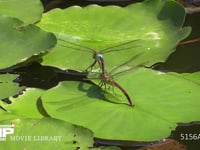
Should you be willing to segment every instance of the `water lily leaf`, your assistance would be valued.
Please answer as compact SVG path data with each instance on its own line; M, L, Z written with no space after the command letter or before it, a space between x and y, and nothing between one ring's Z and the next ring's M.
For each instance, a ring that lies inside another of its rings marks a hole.
M21 20L27 24L31 23L35 23L37 21L41 18L43 12L43 8L42 4L40 0L29 0L29 2L28 2L25 0L19 0L21 1L15 0L1 0L0 3L0 14L4 14L8 16L17 18Z
M18 119L3 121L0 122L1 126L3 124L8 125L12 123L14 126L14 134L7 135L6 140L5 142L0 142L0 145L2 149L26 149L33 150L37 147L39 149L47 150L52 149L64 149L75 150L79 148L80 146L80 149L88 150L90 149L88 148L93 146L93 135L91 131L85 128L68 123L63 121L50 118L44 118L40 119Z
M106 147L102 146L99 147L90 149L93 150L121 150L119 147L113 146Z
M65 40L66 42L59 40L57 45L54 50L46 56L44 58L43 64L57 67L65 69L68 68L78 70L84 70L93 63L92 53L92 49L103 52L103 50L109 47L117 46L109 49L111 52L104 53L104 60L105 58L107 68L110 69L114 66L120 64L126 60L130 59L131 56L142 55L135 61L135 65L140 64L145 62L147 65L151 65L157 62L165 61L169 54L173 52L178 42L187 37L191 31L191 27L182 27L185 16L185 11L183 7L174 1L168 0L169 1L155 0L148 0L144 2L133 4L123 8L116 6L109 6L103 7L96 5L91 5L83 8L76 6L74 6L64 10L59 9L55 9L43 15L42 20L37 24L42 28L56 34L57 38ZM129 43L120 46L118 45L127 42ZM82 46L73 45L75 44L78 44ZM72 45L68 42L74 43ZM89 48L84 48L83 46L87 47Z
M196 72L192 73L182 73L177 75L179 76L192 81L198 84L200 84L200 72Z
M0 15L0 37L1 41L0 46L0 59L1 61L0 65L0 69L2 69L13 66L20 63L30 60L37 60L39 56L40 57L45 54L56 44L56 40L55 36L51 33L50 33L43 31L34 25L27 25L25 26L20 20L13 18L7 17L3 15Z
M6 112L3 107L3 109L2 109L1 107L0 112L0 118L1 116L0 121L9 119L18 118L18 116L14 114L6 113ZM1 103L1 102L0 101L0 103Z
M2 112L0 115L2 116L0 120L11 119L15 118L12 116L19 116L16 118L39 118L43 117L38 107L39 104L38 101L39 98L44 91L44 90L32 88L27 88L22 95L20 95L16 98L10 97L11 102L13 103L9 104L6 104L2 106L6 109L6 112Z
M96 88L96 86L85 83L73 82L62 82L56 87L46 91L42 96L42 105L50 116L84 126L92 130L95 137L104 139L121 140L144 141L150 141L157 140L168 137L173 129L174 130L178 122L189 122L199 120L200 118L199 114L200 98L199 92L200 88L197 84L171 74L167 74L143 68L144 69L139 69L133 73L129 73L119 77L115 80L120 83L125 89L133 100L135 104L134 108L129 106L125 97L125 96L120 99L125 99L121 103L115 103L107 99L111 97L102 97L102 93L100 89ZM115 87L113 91L117 91ZM117 94L116 97L120 97Z
M13 96L23 89L25 87L19 87L19 85L18 84L13 82L13 80L17 78L17 75L9 74L1 74L0 77L0 99L2 99L6 98L10 96Z

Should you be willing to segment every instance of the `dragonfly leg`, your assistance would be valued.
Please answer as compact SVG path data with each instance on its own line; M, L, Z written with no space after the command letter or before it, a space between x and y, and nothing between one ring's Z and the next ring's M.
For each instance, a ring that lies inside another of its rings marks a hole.
M108 91L111 87L113 89L111 89L114 95L120 97L122 96L118 94L117 94L114 89L115 89L114 85L110 85L108 88Z
M93 68L97 61L96 59L90 66L85 69L86 72L91 72Z
M103 81L100 81L98 85L101 89L104 85L105 86Z
M114 90L114 86L112 86L112 91L114 94L114 95L118 96L117 95Z
M113 86L107 83L103 81L100 81L98 85L100 87L104 89L105 91L110 89L111 87L112 86L113 92L114 90L114 86Z

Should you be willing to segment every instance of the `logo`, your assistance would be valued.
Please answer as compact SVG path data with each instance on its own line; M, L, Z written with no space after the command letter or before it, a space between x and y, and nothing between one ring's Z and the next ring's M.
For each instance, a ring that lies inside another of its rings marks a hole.
M6 136L9 134L13 134L14 132L14 126L12 125L0 125L0 141L6 141Z

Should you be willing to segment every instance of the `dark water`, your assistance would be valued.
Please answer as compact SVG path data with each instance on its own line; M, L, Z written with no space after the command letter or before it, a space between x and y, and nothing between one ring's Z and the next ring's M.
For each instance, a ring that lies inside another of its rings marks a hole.
M157 69L161 69L178 72L179 73L189 73L196 72L200 71L200 40L199 42L184 44L186 45L179 45L174 53L171 54L166 61L166 62L159 64L161 65L157 67ZM184 41L200 38L200 29L199 31L200 23L200 13L195 13L197 14L190 14L186 15L184 26L191 26L192 28L192 32L188 38L184 40Z

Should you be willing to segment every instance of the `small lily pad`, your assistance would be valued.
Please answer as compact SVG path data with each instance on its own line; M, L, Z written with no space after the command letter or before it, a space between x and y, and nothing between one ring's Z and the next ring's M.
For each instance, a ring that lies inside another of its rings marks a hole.
M42 4L40 0L29 0L28 2L25 0L19 0L21 1L15 0L1 0L0 3L0 14L3 14L8 16L17 18L21 20L27 24L34 23L38 21L41 17L44 10Z
M17 75L9 74L1 74L0 77L0 99L2 99L12 96L16 95L16 94L20 91L25 87L19 87L19 85L18 84L13 82L13 80L17 78Z
M30 24L31 25L26 25L21 21L15 18L11 18L3 15L0 15L0 40L1 38L0 45L0 58L1 62L0 65L0 69L4 69L22 63L30 61L38 60L42 56L47 53L50 49L54 47L56 43L56 39L54 35L50 33L43 31L39 28L34 25Z
M40 118L44 116L40 113L38 106L38 100L41 95L44 91L40 89L31 88L27 88L26 91L24 91L22 95L20 95L16 98L11 97L8 99L10 99L12 103L10 104L4 104L3 107L7 110L5 111L1 111L0 114L1 117L0 120L4 120L16 118Z

